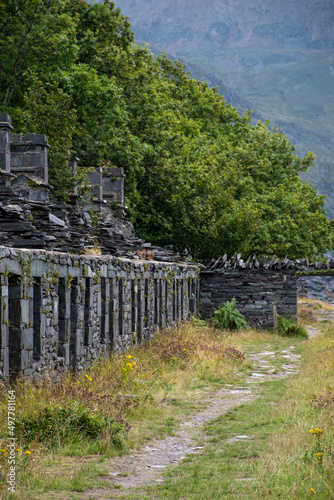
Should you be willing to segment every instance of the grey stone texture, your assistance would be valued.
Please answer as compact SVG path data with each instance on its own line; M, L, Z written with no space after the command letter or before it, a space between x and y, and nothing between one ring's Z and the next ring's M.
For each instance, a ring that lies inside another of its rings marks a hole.
M241 254L237 254L228 259L226 255L211 262L200 274L201 291L200 296L200 311L204 318L210 318L221 304L235 297L238 309L246 318L251 325L267 328L276 327L277 314L283 316L297 317L297 295L305 295L305 276L313 276L318 275L320 279L325 280L327 275L334 275L334 259L330 258L325 262L310 262L308 258L292 260L284 258L251 255L245 260L241 259Z
M15 174L23 173L29 176L38 183L48 183L48 149L49 147L46 136L41 134L11 134L10 137L11 165L11 171Z
M234 298L236 299L237 308L246 318L249 324L264 328L274 327L275 307L278 315L296 317L297 313L297 284L298 278L293 274L287 274L283 271L231 269L227 270L202 271L200 275L201 282L200 303L200 312L203 317L207 318L211 317L221 304Z
M188 320L197 312L197 302L190 311L189 302L197 298L190 298L188 290L198 287L198 267L182 263L166 263L155 261L132 260L110 256L77 255L39 250L21 250L0 246L0 379L7 382L20 374L37 378L44 376L56 378L68 369L82 370L91 365L93 361L110 352L120 352L144 343L165 326ZM178 312L172 316L171 309Z

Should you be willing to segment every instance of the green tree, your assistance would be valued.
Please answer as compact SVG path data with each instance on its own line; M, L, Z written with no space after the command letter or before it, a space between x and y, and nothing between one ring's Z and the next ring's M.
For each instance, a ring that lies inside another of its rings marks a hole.
M110 164L124 168L126 175L126 195L130 218L134 222L137 234L159 244L169 246L183 254L204 261L225 253L230 255L237 251L275 254L290 257L316 256L332 247L332 224L326 219L323 199L310 184L302 183L298 175L314 164L312 153L299 159L287 138L276 130L270 132L267 124L250 125L250 112L241 115L207 84L193 80L180 62L168 60L165 55L155 59L148 49L134 44L129 21L109 0L96 4L89 4L83 0L8 0L0 5L0 97L4 110L13 116L14 124L19 131L47 133L50 144L50 179L58 196L66 196L73 187L74 177L68 175L68 158L76 153L84 168Z
M3 107L20 107L24 105L24 97L30 72L34 73L46 80L50 80L54 72L69 69L76 58L78 48L76 41L76 21L67 8L68 0L7 0L0 3L0 54L1 58L0 75L0 97Z

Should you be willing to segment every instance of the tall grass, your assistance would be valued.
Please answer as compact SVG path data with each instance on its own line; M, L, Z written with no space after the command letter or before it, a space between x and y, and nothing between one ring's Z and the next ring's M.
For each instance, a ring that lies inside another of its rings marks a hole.
M275 474L279 479L283 497L289 494L289 487L293 488L294 494L287 498L317 498L326 500L334 497L334 436L333 432L334 424L334 333L333 328L330 324L325 332L309 341L305 346L305 355L304 362L299 373L287 384L287 391L277 407L273 418L279 418L283 423L280 429L270 437L268 453L264 456L259 468L259 480L265 481L269 477Z
M237 500L244 498L251 500L276 498L296 500L312 499L329 500L334 498L334 355L334 327L328 322L319 331L319 335L309 340L298 337L285 337L260 335L256 332L244 332L238 336L239 342L257 352L264 348L276 353L277 366L286 364L288 348L296 354L302 354L301 362L298 373L282 380L278 377L261 384L261 395L254 403L238 407L206 424L205 429L209 442L201 454L189 457L178 467L171 470L163 484L150 487L143 498L172 499L176 498L211 499L229 498ZM249 437L240 441L230 439L241 435ZM303 307L314 307L314 305L304 303Z
M202 325L187 324L178 328L167 329L143 347L99 361L91 369L79 374L68 373L65 378L56 382L45 380L37 384L27 381L18 380L14 386L17 404L16 409L17 462L20 469L18 483L22 498L29 482L28 477L34 477L32 483L47 486L42 472L46 457L58 457L90 455L108 457L141 445L146 439L172 432L185 410L190 412L198 395L210 385L211 389L218 385L228 381L243 368L244 357L237 344L233 343L227 332L221 332ZM0 402L0 431L2 436L6 436L7 398L4 392ZM0 452L3 475L0 480L6 490L4 478L8 468L6 452ZM6 437L1 444L1 450L6 450Z

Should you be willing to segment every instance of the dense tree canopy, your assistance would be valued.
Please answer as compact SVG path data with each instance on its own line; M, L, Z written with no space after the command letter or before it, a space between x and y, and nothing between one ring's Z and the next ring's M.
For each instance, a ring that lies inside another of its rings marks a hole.
M266 124L251 125L249 113L241 116L219 94L205 83L192 80L179 62L172 62L163 55L155 60L147 48L135 45L129 22L109 0L101 4L88 4L83 0L8 0L0 3L0 90L1 110L11 113L16 129L25 132L47 133L51 145L50 158L51 179L59 196L72 188L73 178L67 174L67 160L74 153L79 156L83 167L112 165L124 168L126 175L126 192L129 215L134 224L138 235L204 261L224 253L231 254L237 251L275 254L292 258L318 255L332 247L331 224L325 216L323 197L319 196L311 185L300 181L299 174L314 163L311 152L302 159L294 155L294 148L283 134L269 131Z

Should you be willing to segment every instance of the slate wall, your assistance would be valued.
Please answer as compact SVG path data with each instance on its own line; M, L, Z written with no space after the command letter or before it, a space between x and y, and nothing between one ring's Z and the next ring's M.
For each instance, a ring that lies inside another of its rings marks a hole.
M275 311L280 315L285 316L297 317L297 284L298 278L292 273L271 270L231 269L227 270L220 269L212 271L202 271L200 275L200 313L205 319L213 316L214 311L218 309L219 305L235 297L238 309L246 318L249 323L264 328L274 327Z
M127 259L108 256L82 256L39 250L21 250L0 246L0 377L4 380L14 379L20 373L38 378L44 375L55 378L67 369L82 370L105 353L122 351L145 342L166 325L184 321L196 314L198 306L198 272L196 267L183 264Z

